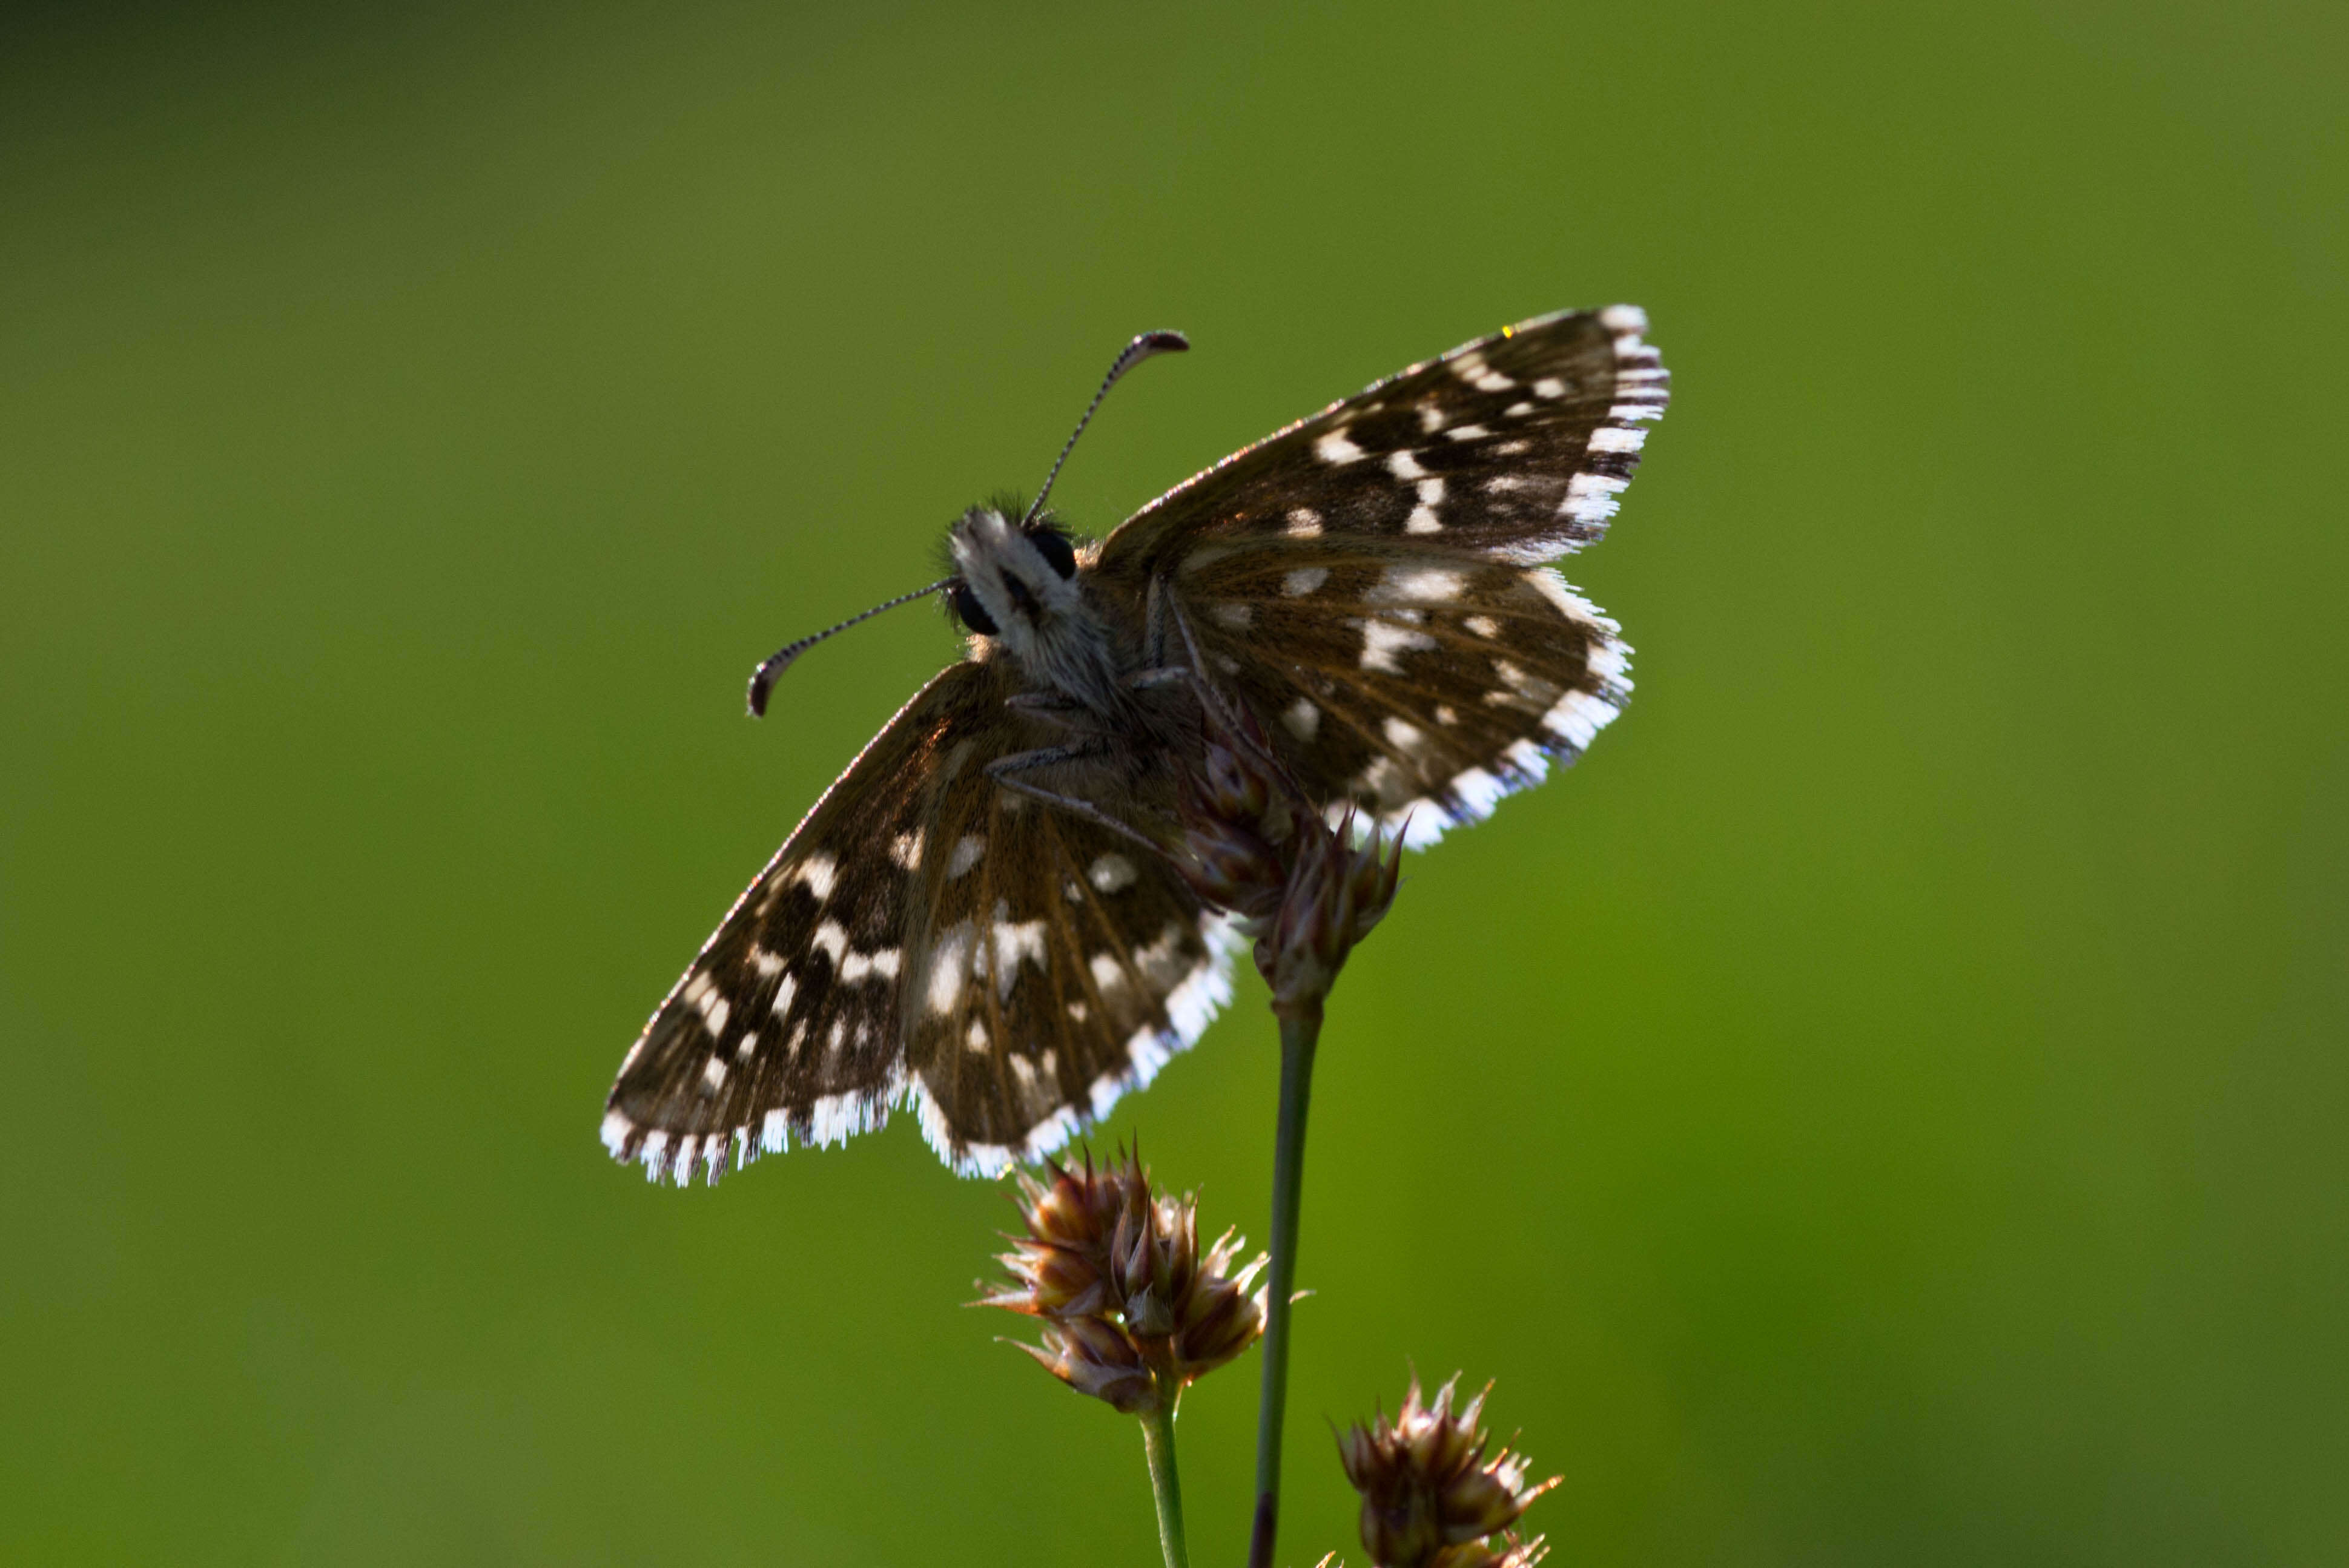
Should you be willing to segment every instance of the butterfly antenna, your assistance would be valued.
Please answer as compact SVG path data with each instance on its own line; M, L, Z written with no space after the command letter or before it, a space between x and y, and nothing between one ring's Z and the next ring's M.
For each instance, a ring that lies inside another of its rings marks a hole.
M1090 421L1112 388L1128 371L1145 360L1161 353L1187 351L1190 343L1183 334L1169 329L1143 334L1133 338L1116 358L1101 387L1061 452L1036 499L1020 523L1023 530L1041 514L1053 482Z
M950 577L919 590L894 598L823 631L787 645L761 663L750 682L748 696L750 713L755 717L763 717L773 681L802 653L817 644L887 610L954 586L961 579Z

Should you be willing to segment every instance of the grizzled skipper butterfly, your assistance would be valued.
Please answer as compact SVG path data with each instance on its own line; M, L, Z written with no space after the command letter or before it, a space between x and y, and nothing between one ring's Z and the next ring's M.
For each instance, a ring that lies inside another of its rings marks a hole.
M1163 851L1181 776L1200 757L1202 685L1257 715L1289 773L1335 817L1351 803L1422 845L1578 755L1626 702L1630 684L1618 628L1545 564L1601 537L1669 385L1637 307L1541 316L1412 367L1229 457L1151 502L1100 542L1077 542L1044 507L1059 461L1035 503L974 506L950 528L954 575L905 599L944 592L968 637L965 656L919 691L833 784L737 903L626 1055L607 1103L602 1137L615 1156L683 1183L797 1143L831 1144L913 1109L929 1142L958 1172L988 1175L1050 1152L1196 1038L1228 995L1229 922L1200 902ZM1185 340L1156 332L1128 346L1077 428L1126 369ZM754 713L782 666L829 632L782 649L752 679Z

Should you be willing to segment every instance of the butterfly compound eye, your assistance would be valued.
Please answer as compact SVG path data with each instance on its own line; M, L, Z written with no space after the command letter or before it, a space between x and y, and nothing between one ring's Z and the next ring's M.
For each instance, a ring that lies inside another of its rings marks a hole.
M952 591L950 602L955 614L972 632L990 636L999 634L999 628L967 583L957 583Z
M1040 526L1029 531L1028 538L1059 577L1064 580L1071 578L1076 569L1074 550L1070 541L1056 530L1049 526Z

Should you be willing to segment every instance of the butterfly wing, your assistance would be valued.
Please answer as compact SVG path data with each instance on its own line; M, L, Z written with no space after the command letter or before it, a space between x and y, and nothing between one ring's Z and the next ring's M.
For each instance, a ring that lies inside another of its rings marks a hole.
M1540 317L1406 370L1230 458L1147 506L1103 544L1098 569L1113 583L1159 583L1187 618L1213 674L1257 709L1308 790L1334 809L1354 801L1392 825L1408 818L1414 843L1487 814L1499 797L1539 779L1554 759L1572 760L1629 698L1628 654L1616 627L1543 563L1600 538L1668 396L1668 379L1634 307Z
M1017 691L1006 661L974 657L925 686L835 782L734 907L628 1053L608 1102L603 1134L616 1156L682 1181L797 1142L831 1143L914 1108L931 1143L961 1171L985 1173L1049 1151L1195 1037L1227 995L1230 930L1160 861L1092 822L1005 789L987 765L1051 739L1007 701ZM1415 840L1484 814L1499 796L1584 747L1629 691L1617 629L1541 564L1600 535L1665 397L1665 376L1635 310L1543 317L1414 367L1239 453L1143 509L1088 562L1109 602L1141 618L1154 587L1181 612L1214 672L1260 712L1299 779L1334 810L1350 800L1413 822ZM1166 800L1114 779L1132 805L1164 815L1172 787L1163 769L1144 775Z
M928 1136L959 1171L988 1174L1052 1151L1132 1088L1145 1085L1171 1055L1193 1043L1230 995L1228 971L1235 943L1223 917L1206 909L1165 861L1092 821L980 778L969 788L947 789L934 819L926 928L909 950L915 976L903 999L907 1060ZM1083 795L1088 782L1074 769L1055 782Z
M730 913L627 1054L608 1100L602 1134L613 1155L682 1182L797 1143L827 1144L884 1124L893 1108L915 1109L929 1141L961 1171L984 1174L1050 1150L1196 1037L1228 993L1220 923L1162 863L1099 828L1008 792L984 772L988 761L1039 744L1032 724L1004 705L1015 689L1001 661L969 661L949 667L911 700L826 792Z
M905 935L916 887L906 866L933 805L928 786L944 758L979 729L988 685L981 665L952 665L912 698L827 790L740 897L627 1053L608 1099L602 1135L616 1157L687 1181L698 1161L715 1180L730 1149L738 1162L759 1149L831 1140L879 1119L903 1093L902 1049L895 1035Z

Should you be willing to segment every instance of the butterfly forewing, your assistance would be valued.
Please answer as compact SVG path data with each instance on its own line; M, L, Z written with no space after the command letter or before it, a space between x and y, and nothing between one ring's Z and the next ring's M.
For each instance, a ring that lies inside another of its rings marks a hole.
M1307 539L1334 533L1354 538L1394 537L1524 564L1550 560L1600 537L1636 463L1646 425L1663 412L1669 381L1655 350L1644 342L1645 315L1630 306L1541 317L1412 367L1238 452L1154 500L1112 534L1102 552L1102 569L1145 577L1197 569L1219 552L1265 537Z
M1228 993L1221 927L1164 861L1093 824L1003 789L984 775L987 763L1035 745L1037 726L1006 703L1018 690L1002 661L959 663L936 679L865 748L739 901L629 1052L607 1105L604 1137L615 1154L682 1181L798 1143L825 1144L884 1124L893 1108L915 1109L930 1142L961 1171L991 1172L1050 1150L1193 1039Z
M1663 413L1669 383L1637 310L1621 306L1537 319L1401 373L1237 455L1153 503L1106 542L1102 572L1154 574L1171 584L1214 676L1257 710L1309 792L1336 808L1353 801L1425 844L1447 826L1479 820L1503 794L1539 779L1553 760L1571 760L1629 699L1628 653L1614 624L1541 564L1600 536L1637 462L1647 423Z
M840 1137L876 1121L903 1089L902 1052L894 1032L905 935L918 888L903 863L932 812L940 762L983 727L988 671L979 665L956 665L933 680L885 727L818 802L735 905L630 1049L608 1100L603 1136L616 1156L686 1178L699 1161L715 1179L728 1156Z

